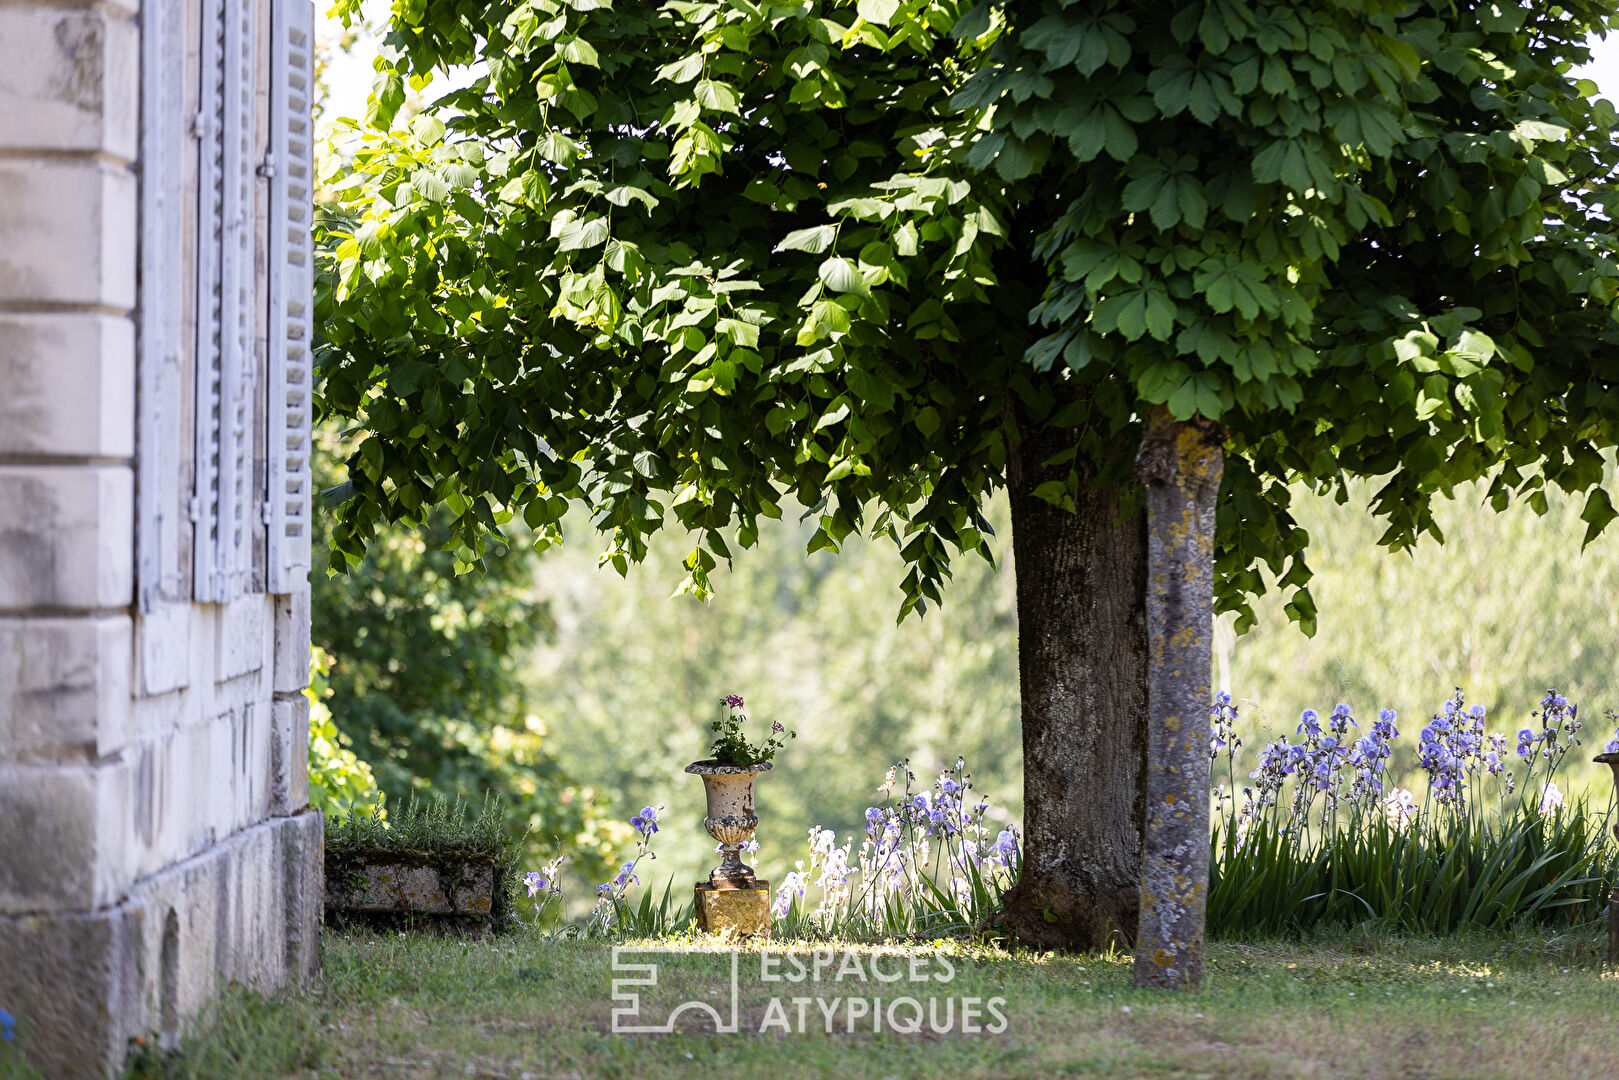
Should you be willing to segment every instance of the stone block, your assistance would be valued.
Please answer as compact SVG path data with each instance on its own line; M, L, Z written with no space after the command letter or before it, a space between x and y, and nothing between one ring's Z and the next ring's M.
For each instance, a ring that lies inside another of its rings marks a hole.
M269 604L265 594L249 593L218 607L218 637L216 651L216 679L221 682L263 669L271 647L269 635Z
M220 839L270 816L270 723L268 706L240 704L203 722L190 722L170 730L150 733L125 752L131 769L133 834L131 843L137 876L154 873L206 850ZM166 700L178 705L178 695Z
M303 584L291 594L274 596L274 664L273 689L277 694L301 690L309 685L311 610L311 590L307 584Z
M96 314L0 314L0 453L130 458L134 452L134 405L135 329L131 319Z
M273 717L269 784L270 788L269 814L284 815L298 812L308 805L308 746L309 702L301 693L294 697L276 699L273 705Z
M132 860L127 834L130 818L130 771L121 758L98 765L0 765L0 822L4 822L5 858L0 859L0 914L95 909L116 900L130 883Z
M373 861L362 860L359 865L330 873L326 881L326 905L329 910L392 915L487 916L492 909L495 868L488 863L464 862L448 867L433 865L414 865L397 862L397 853L379 853Z
M130 604L133 592L133 473L123 466L36 466L0 465L0 610L38 608L121 608Z
M128 162L136 157L139 97L138 76L139 42L135 24L94 9L66 10L61 8L0 6L0 116L6 116L5 143L11 148L108 154Z
M324 821L320 810L307 808L286 820L287 826L277 826L276 835L283 848L282 862L284 902L283 917L286 936L284 944L284 965L286 984L308 989L321 971L320 928L323 919L324 897Z
M126 615L95 618L0 618L0 760L21 760L75 749L92 758L111 755L128 743L131 727L130 677L131 623Z
M178 1037L227 982L269 992L285 986L308 987L319 972L318 930L322 899L322 821L314 812L260 824L211 846L197 856L133 884L119 903L92 911L0 916L0 1000L17 1017L25 1034L27 1059L45 1076L69 1080L120 1076L130 1036L162 1034L167 1043Z
M697 883L694 889L694 912L699 929L708 934L737 939L769 939L771 935L770 910L770 882L761 880L755 888L719 888L705 881Z
M25 1058L42 1076L70 1080L104 1080L122 1061L127 1040L124 1019L142 1014L142 955L144 910L137 904L126 904L94 913L62 913L49 916L0 917L0 998L18 1019Z
M209 782L193 795L192 821L199 826L205 822L210 831L223 835L233 831L235 812L234 760L237 752L234 715L227 711L217 715L208 722L202 733L204 737L195 753L206 755L206 772L192 774L208 776Z
M136 180L131 171L99 162L0 157L0 302L95 305L125 311L134 308L136 283Z
M158 695L189 686L192 657L191 642L191 627L195 609L189 604L164 604L135 619L136 657L138 672L137 685L142 696Z
M236 829L262 821L270 816L273 793L270 781L274 736L273 713L267 702L250 702L237 709L232 715L235 750L232 763L234 792L232 822Z

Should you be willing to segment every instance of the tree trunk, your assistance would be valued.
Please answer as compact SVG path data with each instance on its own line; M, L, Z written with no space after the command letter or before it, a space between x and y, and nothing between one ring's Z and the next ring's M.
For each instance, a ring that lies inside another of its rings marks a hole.
M1122 518L1118 490L1080 491L1074 513L1053 506L1032 494L1042 482L1066 477L1070 462L1047 468L1042 463L1078 441L1073 429L1049 429L1027 424L1008 461L1018 619L1024 776L1025 836L1020 880L1005 896L997 924L1026 946L1083 951L1133 941L1137 921L1147 704L1145 627L1142 604L1146 580L1146 514L1139 506Z
M1223 470L1222 435L1217 426L1200 418L1177 422L1161 406L1150 416L1137 463L1137 475L1147 489L1149 570L1146 603L1149 696L1145 826L1140 883L1140 922L1134 957L1134 979L1136 986L1195 990L1201 978L1209 868L1209 724L1213 556L1216 498Z

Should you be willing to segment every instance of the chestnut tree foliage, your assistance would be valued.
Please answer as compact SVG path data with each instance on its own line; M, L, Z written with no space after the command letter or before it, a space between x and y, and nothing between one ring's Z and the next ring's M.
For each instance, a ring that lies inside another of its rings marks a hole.
M927 170L953 111L948 102L986 43L948 37L965 4L862 4L860 10L781 5L540 3L432 3L396 9L395 59L379 73L365 143L351 162L328 157L324 168L357 220L332 250L321 320L331 345L323 363L323 408L358 419L368 433L350 467L354 495L333 535L337 549L357 557L379 521L416 518L442 500L459 515L459 557L472 564L506 514L518 513L550 540L569 500L586 501L611 543L604 557L622 572L668 518L694 533L688 587L703 596L715 563L754 543L760 517L777 517L788 494L820 518L810 549L832 548L863 523L898 540L911 567L905 609L937 599L952 551L989 551L980 501L1002 474L1005 384L1029 341L1026 300L990 298L997 244L1009 225L953 166ZM488 73L400 131L386 131L409 79L443 65L482 62Z
M1429 509L1434 495L1486 476L1497 510L1519 497L1544 514L1546 484L1587 492L1587 543L1615 516L1600 479L1619 410L1613 315L1615 231L1605 212L1615 163L1613 107L1566 73L1613 17L1614 4L1204 2L1084 4L1047 0L1007 7L1016 22L954 104L990 117L964 158L1009 180L1054 179L1063 196L1033 249L1051 276L1033 318L1045 332L1026 355L1036 369L1067 369L1090 381L1128 380L1139 403L1164 403L1176 417L1217 417L1232 434L1218 524L1220 608L1246 611L1245 597L1263 591L1262 562L1296 590L1288 613L1314 631L1302 534L1289 517L1282 481L1304 477L1340 492L1351 475L1383 477L1371 509L1388 523L1383 543L1404 550L1426 531L1442 540ZM957 32L987 27L995 9L979 6Z
M1565 74L1613 6L1356 2L982 3L904 0L626 4L595 0L400 0L358 153L321 163L352 219L331 239L322 294L322 407L364 425L335 547L355 559L377 526L446 502L458 516L458 554L469 565L512 512L551 537L568 499L589 503L621 571L671 512L697 538L688 563L693 591L791 495L820 518L811 548L832 547L860 525L896 539L910 564L904 608L936 600L953 551L989 552L977 504L1002 475L1012 400L1051 422L1076 426L1078 454L1116 463L1144 405L1221 419L1233 436L1219 523L1221 606L1240 609L1266 563L1294 588L1308 577L1281 483L1297 475L1340 486L1349 473L1388 477L1374 503L1396 548L1435 530L1428 502L1461 480L1491 475L1498 506L1520 496L1540 510L1544 484L1589 491L1591 536L1612 517L1599 459L1619 407L1612 381L1613 230L1604 215L1614 110ZM446 66L482 63L485 74L400 130L390 127L406 92ZM1081 400L1049 416L1056 381L1084 385ZM1314 608L1301 588L1290 611L1310 626Z
M1546 484L1586 494L1587 542L1616 515L1601 480L1618 413L1613 226L1607 216L1615 110L1567 73L1613 16L1613 0L1542 5L1436 0L1086 0L670 0L398 0L359 146L323 156L322 178L340 200L323 237L321 410L353 422L352 490L331 533L334 552L354 564L380 526L448 506L462 568L518 513L549 544L570 501L587 504L621 573L670 521L691 532L687 588L694 593L792 497L818 524L808 547L833 550L857 528L894 540L907 564L900 615L940 601L953 557L992 553L982 500L1007 482L1059 507L1094 507L1087 492L1117 490L1105 521L1079 521L1092 553L1115 519L1143 513L1129 467L1149 412L1224 430L1226 463L1216 516L1216 607L1239 611L1273 579L1291 592L1289 614L1312 631L1305 535L1288 513L1286 483L1302 478L1343 496L1351 476L1380 478L1372 506L1396 550L1437 531L1430 503L1459 482L1486 477L1497 509L1517 499L1543 511ZM394 124L409 88L462 64L478 76L406 124ZM1129 778L1094 814L1141 815ZM1088 724L1137 724L1139 717L1093 715ZM1123 901L1094 924L1126 925ZM1020 446L1040 446L1036 461L1013 468Z

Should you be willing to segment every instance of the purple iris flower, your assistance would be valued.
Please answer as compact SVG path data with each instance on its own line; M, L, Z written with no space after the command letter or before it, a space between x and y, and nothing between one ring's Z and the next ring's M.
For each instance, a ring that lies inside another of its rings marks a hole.
M659 831L657 824L657 809L651 806L646 806L636 815L632 817L630 822L633 828L638 832L649 836Z

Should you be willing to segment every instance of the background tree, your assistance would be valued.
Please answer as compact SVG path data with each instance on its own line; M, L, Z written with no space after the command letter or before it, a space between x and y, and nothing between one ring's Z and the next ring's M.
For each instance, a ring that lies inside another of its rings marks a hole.
M1218 520L1220 605L1241 609L1267 563L1294 592L1289 612L1310 626L1303 533L1287 517L1285 481L1300 476L1334 487L1353 474L1392 477L1374 503L1397 547L1434 528L1428 500L1457 481L1491 475L1498 505L1551 481L1573 491L1598 485L1611 397L1598 351L1610 344L1614 271L1589 204L1612 168L1611 111L1561 74L1609 9L1580 3L1533 17L1493 5L1163 3L966 5L884 0L822 5L673 3L660 10L534 0L528 3L400 5L370 119L385 129L411 77L483 58L489 75L445 100L453 126L421 116L407 133L372 132L345 190L365 221L334 253L324 405L368 429L350 463L356 491L334 540L354 558L379 522L451 507L463 566L516 508L549 540L569 499L589 504L622 570L669 514L698 537L688 560L691 592L793 492L820 522L809 548L835 547L861 524L894 540L909 563L904 610L938 600L952 551L986 551L981 498L1008 482L1018 563L1029 854L1007 916L1023 938L1082 946L1134 926L1147 708L1144 519L1129 471L1147 410L1221 421L1233 434ZM1586 507L1593 535L1614 513L1598 487ZM1155 716L1194 715L1182 701L1152 703Z
M585 872L600 872L627 833L596 806L596 791L570 778L553 755L545 721L534 711L518 671L532 648L553 630L547 606L534 589L532 552L523 546L489 551L482 574L456 576L453 555L441 550L450 531L441 510L419 530L388 529L377 535L364 560L337 577L324 573L321 543L316 544L312 623L320 663L316 683L319 750L366 774L361 785L339 768L335 805L361 802L351 788L374 784L394 806L411 795L462 795L474 803L493 790L508 802L511 823L537 855L564 843ZM329 449L330 433L324 431L316 441Z

